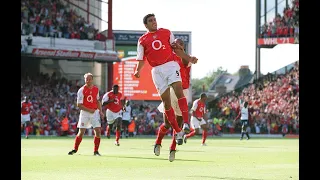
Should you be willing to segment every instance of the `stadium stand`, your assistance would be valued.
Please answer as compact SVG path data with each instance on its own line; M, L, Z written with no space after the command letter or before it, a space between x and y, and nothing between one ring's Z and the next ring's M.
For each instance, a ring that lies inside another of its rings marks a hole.
M28 35L32 34L33 36L52 37L59 38L76 39L99 40L105 40L104 35L98 33L98 29L95 29L94 24L88 24L84 18L78 15L75 10L71 9L68 4L64 5L60 0L21 0L21 35Z
M295 62L273 73L269 73L253 83L250 83L222 96L218 98L214 107L211 107L209 122L211 125L208 132L209 135L219 135L222 133L234 133L240 131L240 124L233 122L238 113L239 109L240 99L246 99L249 103L254 112L250 125L251 132L258 134L281 134L281 129L284 124L288 124L288 133L294 133L299 134L299 63ZM79 110L76 104L76 94L79 87L79 82L75 81L69 81L63 78L58 78L54 72L50 77L48 74L41 74L31 77L26 74L21 77L21 101L25 95L29 96L33 106L31 113L31 121L32 127L30 135L61 136L61 122L65 114L69 121L69 128L68 135L75 135L77 130L76 126L79 118ZM131 103L132 111L132 117L135 121L136 127L135 135L154 135L157 133L159 126L163 123L162 114L157 110L156 105L136 101ZM102 134L105 134L106 126L106 121L102 119ZM92 135L92 130L89 129L85 135ZM21 135L25 134L21 127ZM100 93L101 97L105 92L101 91ZM171 136L171 131L167 134Z
M75 135L77 130L76 126L79 118L79 109L76 105L76 100L77 92L80 86L77 81L69 81L63 78L58 78L54 72L50 77L48 74L40 74L31 78L28 74L21 76L21 101L25 95L29 97L32 104L31 115L31 121L32 126L30 135L58 136L62 135L61 128L61 122L64 116L66 115L69 121L69 135ZM135 102L131 103L133 118L136 124L136 135L156 135L158 128L163 121L162 118L162 114L157 110L156 105ZM106 129L106 121L102 120L102 131L102 135ZM86 135L92 135L92 131L88 130ZM21 128L21 135L24 135L24 130ZM101 97L105 92L100 91Z
M261 28L261 32L260 36L261 38L276 37L297 37L299 34L299 0L293 0L291 6L292 7L287 7L283 9L283 16L281 16L278 12L277 16L272 20L274 21L263 25Z
M269 134L282 134L282 127L287 124L288 128L288 133L292 134L294 133L299 134L299 66L298 61L272 73L270 73L257 81L242 88L226 94L221 97L216 101L215 101L213 106L214 112L211 112L211 118L220 120L213 123L214 130L217 124L222 127L222 132L234 133L234 131L239 132L241 128L239 123L235 123L233 122L239 111L240 104L243 99L249 102L249 108L253 108L253 114L252 119L250 122L250 126L251 132Z

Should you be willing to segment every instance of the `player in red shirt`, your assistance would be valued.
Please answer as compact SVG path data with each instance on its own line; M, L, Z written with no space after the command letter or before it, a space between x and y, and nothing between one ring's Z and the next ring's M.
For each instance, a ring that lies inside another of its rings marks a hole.
M152 78L155 86L164 104L165 114L167 116L168 120L173 128L177 133L176 140L182 143L182 136L189 131L188 109L187 100L184 95L181 82L180 69L178 63L174 61L173 56L173 49L179 57L186 59L190 62L195 63L197 62L197 58L189 56L184 52L182 47L174 43L174 36L170 30L161 28L158 29L156 19L154 14L148 14L143 18L143 22L148 31L143 35L139 38L137 46L137 55L138 65L134 74L135 78L139 78L141 70L146 60L152 67ZM183 131L182 131L177 122L175 118L175 114L173 109L171 106L170 94L170 90L169 86L172 87L178 99L178 103L181 110L184 122ZM164 126L161 127L164 129L160 129L160 132L167 132Z
M77 126L79 129L78 133L75 138L74 149L67 154L72 155L77 152L83 136L87 128L93 127L95 136L94 137L94 156L101 156L98 151L100 143L101 131L101 119L99 118L104 118L104 115L102 111L99 93L99 89L93 83L93 74L89 73L84 74L85 84L80 88L77 93L77 105L81 111L80 112L79 120Z
M183 59L174 54L174 60L179 64L180 68L180 73L182 81L183 92L186 98L188 94L190 83L190 79L191 63L185 59ZM182 113L179 107L178 100L172 88L170 88L170 93L171 103L174 110L179 127L182 127L183 121ZM167 132L165 134L160 131L158 131L158 133L154 148L154 152L156 156L160 156L160 151L162 140L164 136ZM175 136L173 136L177 133L173 130L172 142L170 146L169 160L170 162L174 161L175 158L176 146ZM163 115L164 123L160 126L159 130L160 129L166 129L168 130L171 126L168 120L164 114L164 110L163 103L162 103L158 106L158 110L163 113ZM184 42L180 39L175 39L175 42L179 45L183 47L184 47ZM166 128L163 128L161 126L164 126Z
M183 139L185 143L187 142L187 138L189 138L199 133L199 130L201 127L202 131L202 146L206 146L206 143L205 143L207 136L207 124L205 120L204 121L205 110L206 112L205 103L207 99L207 95L204 93L203 92L200 96L200 98L195 100L191 109L192 116L191 117L191 126L192 130L189 134L185 135L184 135Z
M121 101L122 93L118 91L119 87L118 85L114 85L112 91L105 93L102 99L102 106L106 106L107 109L106 112L107 121L108 125L107 130L107 134L111 135L110 134L110 131L114 124L116 127L116 139L115 144L116 146L120 146L119 140L121 132L122 118L122 111L123 107Z
M32 104L29 101L29 100L27 96L24 96L24 100L21 103L21 123L25 130L25 136L27 140L28 138L28 137L30 130L30 109L32 108Z

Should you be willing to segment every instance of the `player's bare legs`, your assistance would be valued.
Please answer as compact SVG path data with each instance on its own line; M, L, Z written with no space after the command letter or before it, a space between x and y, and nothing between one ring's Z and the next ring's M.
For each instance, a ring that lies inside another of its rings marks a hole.
M76 135L75 139L74 146L73 150L68 153L70 155L72 155L77 152L80 144L82 140L84 134L86 130L86 128L79 128L78 134Z
M114 121L114 124L116 127L115 131L116 129L116 139L115 144L116 146L120 146L120 145L119 141L121 132L122 119L123 118L119 117Z
M177 132L173 131L172 142L170 146L169 161L171 162L175 160L176 146L176 141L174 137L175 137L175 133ZM183 119L182 116L177 116L177 118L176 116L179 127L182 127L183 123Z
M94 135L95 133L94 140L94 155L99 156L101 156L99 152L98 151L100 143L101 135L101 127L97 127L95 128L94 129Z
M190 130L189 125L189 116L187 100L185 96L184 95L182 86L182 82L180 81L179 81L171 84L172 87L175 93L178 100L178 104L180 109L182 113L183 123L184 121L183 129L185 133L189 133ZM178 71L177 73L179 73Z

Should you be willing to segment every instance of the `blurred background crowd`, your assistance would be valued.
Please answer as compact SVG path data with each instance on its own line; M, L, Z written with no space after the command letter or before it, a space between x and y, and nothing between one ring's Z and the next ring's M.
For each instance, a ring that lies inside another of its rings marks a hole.
M282 133L283 127L287 127L287 133L295 134L299 134L299 65L297 61L290 67L286 67L287 73L277 75L273 74L269 74L264 76L260 79L242 88L223 95L208 103L208 111L205 119L207 120L210 127L208 131L209 135L220 135L223 133L239 133L241 128L239 121L233 122L239 112L241 103L245 101L249 101L249 108L252 109L252 115L250 121L250 129L251 133L262 134L275 134ZM77 131L76 127L79 116L79 109L76 105L77 92L80 87L79 81L69 81L63 78L58 78L54 73L50 76L47 74L40 74L35 77L31 77L26 74L21 77L21 101L25 95L29 97L32 104L31 115L32 128L31 135L62 135L61 129L62 129L61 123L64 118L68 118L68 135L75 135ZM132 120L135 124L134 135L155 135L159 127L163 121L162 114L157 109L157 104L151 104L147 102L139 101L129 101L132 108ZM102 134L105 134L107 124L104 118L102 121ZM86 135L92 135L92 131L88 130ZM101 90L100 93L101 99L105 91ZM20 132L23 134L23 127Z

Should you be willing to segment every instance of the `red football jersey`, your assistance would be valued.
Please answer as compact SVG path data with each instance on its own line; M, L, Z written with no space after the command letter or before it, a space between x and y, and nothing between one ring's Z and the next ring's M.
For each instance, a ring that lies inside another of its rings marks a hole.
M173 61L173 52L171 46L171 45L174 41L174 36L170 30L161 28L154 32L148 32L141 36L138 41L137 50L137 60L147 60L152 67L158 66L166 63L170 61Z
M123 109L121 108L123 107L121 101L120 102L122 95L122 94L123 93L119 92L116 94L115 94L111 91L108 92L104 95L102 99L102 103L103 103L109 100L110 99L114 99L114 102L108 103L106 106L106 108L115 113L116 113Z
M77 104L82 104L87 108L93 109L97 109L98 107L98 103L97 105L99 98L99 89L95 86L94 86L91 88L90 88L85 85L78 90L77 97Z
M21 102L21 114L23 115L30 114L30 110L31 106L32 106L30 102L26 103L28 102Z
M182 85L183 89L188 89L190 85L190 75L191 67L191 63L190 63L187 65L183 64L182 59L178 56L175 54L173 54L174 58L175 61L179 64L180 68L180 73L182 81Z
M200 119L201 118L203 118L205 110L205 105L204 103L199 100L201 99L196 99L193 103L193 105L191 109L193 110L193 116Z

